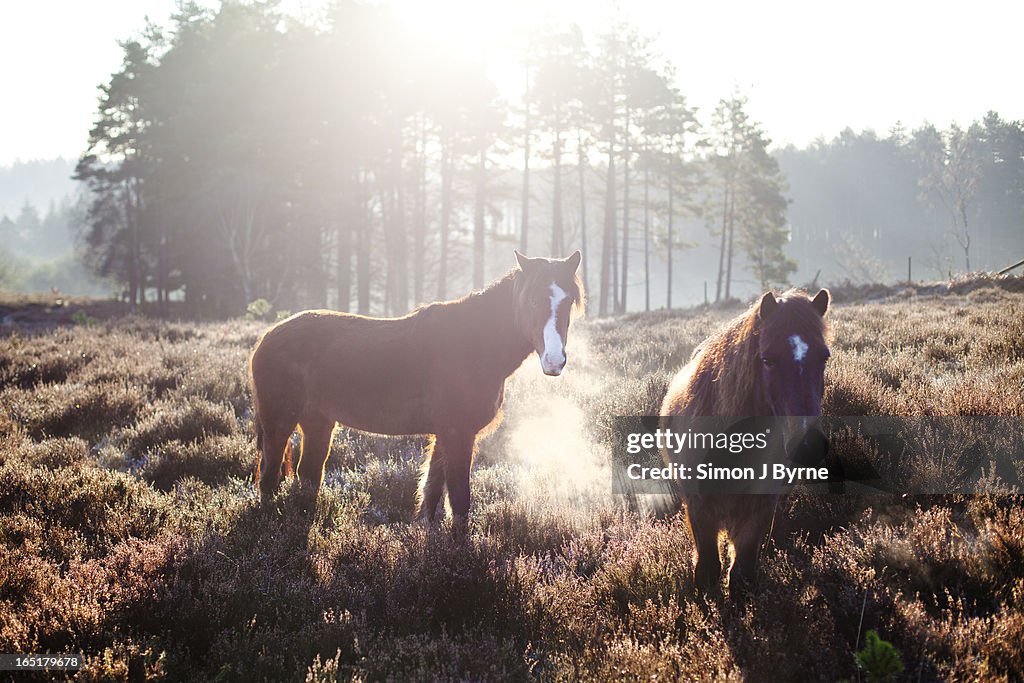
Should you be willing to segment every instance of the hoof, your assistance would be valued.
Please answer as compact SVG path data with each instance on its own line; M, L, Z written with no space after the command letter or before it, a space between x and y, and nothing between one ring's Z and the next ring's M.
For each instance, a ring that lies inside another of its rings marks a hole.
M437 515L432 516L422 512L420 512L414 517L413 522L416 525L424 529L428 532L432 532L440 528L441 517Z
M452 531L458 536L464 536L468 534L468 516L464 515L454 514L452 520Z
M257 490L257 497L262 505L267 505L271 503L280 489L280 485L266 486L261 482Z

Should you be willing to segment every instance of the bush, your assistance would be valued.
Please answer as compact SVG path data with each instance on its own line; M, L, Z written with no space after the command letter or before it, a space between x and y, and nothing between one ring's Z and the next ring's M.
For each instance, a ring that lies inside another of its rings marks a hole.
M246 311L246 319L251 320L268 320L273 307L271 303L265 299L260 298L248 303Z
M92 441L130 424L145 404L145 395L139 386L120 383L85 384L76 382L72 383L42 385L33 390L10 390L4 394L6 403L10 408L12 416L35 439L76 436Z
M874 629L867 631L864 649L857 654L857 665L866 673L869 683L884 683L895 680L905 669L899 652L889 643L881 639Z
M231 478L251 478L255 465L255 446L238 433L227 436L213 436L197 441L186 443L176 440L166 441L147 458L139 469L139 474L159 490L170 491L181 480L191 477L211 486L225 485Z
M200 398L191 396L179 401L162 400L152 405L137 423L125 433L125 449L134 457L139 457L173 441L183 444L193 444L211 436L228 436L239 430L233 412L228 408Z

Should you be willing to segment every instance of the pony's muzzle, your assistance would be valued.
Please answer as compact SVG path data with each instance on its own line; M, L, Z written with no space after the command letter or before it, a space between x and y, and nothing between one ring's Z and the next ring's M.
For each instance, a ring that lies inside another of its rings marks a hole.
M787 417L781 418L784 426L783 430L788 458L795 463L806 466L816 465L822 461L828 449L827 440L820 428L820 416L805 416L801 417Z
M541 358L541 362L542 368L545 374L551 376L559 376L567 363L567 358L564 354L552 356L546 353Z

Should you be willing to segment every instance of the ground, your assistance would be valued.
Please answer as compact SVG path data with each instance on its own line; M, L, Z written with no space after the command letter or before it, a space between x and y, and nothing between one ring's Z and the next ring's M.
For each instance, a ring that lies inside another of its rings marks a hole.
M423 440L377 438L338 430L317 509L307 513L290 483L270 506L258 505L253 490L254 447L244 363L264 324L244 321L189 323L83 313L48 322L44 304L27 315L8 305L0 338L0 652L83 652L88 661L75 680L481 680L867 680L855 663L872 630L895 647L905 668L896 680L1011 680L1024 670L1024 501L993 476L977 483L984 495L952 497L792 497L781 508L754 593L731 600L702 598L690 583L691 541L681 520L644 517L611 492L608 453L612 415L654 413L670 377L701 340L738 312L736 308L583 320L571 330L567 371L558 379L544 377L532 356L509 383L504 424L482 444L473 475L473 512L467 536L412 521ZM885 290L875 302L847 303L835 292L833 359L827 374L826 412L839 415L932 414L1022 415L1024 408L1024 297L1018 280L987 281L946 291Z

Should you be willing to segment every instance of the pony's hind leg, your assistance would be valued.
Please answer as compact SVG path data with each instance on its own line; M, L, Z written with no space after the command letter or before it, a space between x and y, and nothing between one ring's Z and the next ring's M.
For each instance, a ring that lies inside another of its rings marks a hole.
M302 435L302 443L299 460L296 470L299 482L303 489L315 495L319 490L323 480L325 464L329 453L335 422L319 415L302 417L299 424Z
M428 449L427 461L425 464L420 487L417 517L432 522L436 516L438 506L444 491L445 481L445 451L438 439L433 439Z
M445 480L449 501L456 524L465 526L470 506L470 474L475 445L475 433L450 433L443 435L438 435L438 443L444 450L444 468Z

